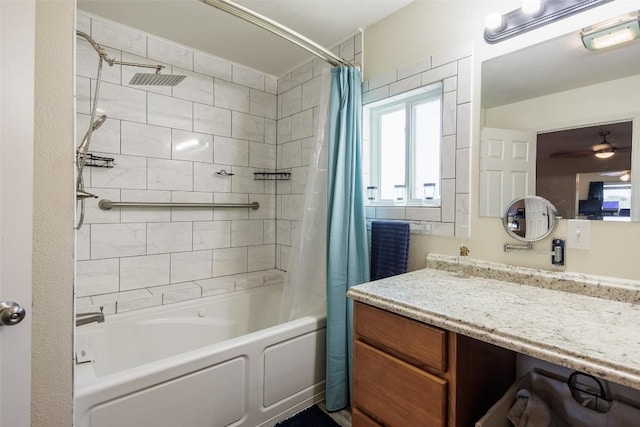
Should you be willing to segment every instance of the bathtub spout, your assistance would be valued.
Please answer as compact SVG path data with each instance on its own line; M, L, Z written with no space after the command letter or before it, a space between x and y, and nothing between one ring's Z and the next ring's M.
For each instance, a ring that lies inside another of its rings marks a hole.
M101 305L100 312L80 313L76 314L76 326L78 326L94 322L101 323L105 320L103 312L103 308Z

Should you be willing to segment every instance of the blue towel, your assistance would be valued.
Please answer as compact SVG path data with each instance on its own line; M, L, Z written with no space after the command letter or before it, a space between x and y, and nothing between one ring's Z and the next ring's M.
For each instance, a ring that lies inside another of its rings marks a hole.
M371 281L380 279L404 273L407 271L409 251L410 233L409 223L398 221L373 221L371 228L371 247L370 278Z

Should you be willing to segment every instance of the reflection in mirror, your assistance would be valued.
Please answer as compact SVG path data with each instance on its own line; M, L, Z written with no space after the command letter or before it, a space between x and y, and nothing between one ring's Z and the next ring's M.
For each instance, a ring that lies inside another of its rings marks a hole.
M562 218L575 218L629 221L640 219L638 200L628 198L637 192L631 164L637 164L640 151L631 142L639 137L631 131L638 127L637 96L632 88L640 84L640 40L607 50L590 52L582 46L579 30L561 37L482 62L482 102L485 127L481 141L480 212L481 216L502 216L502 209L509 200L526 195L540 195L552 201ZM617 215L613 205L600 208L599 213L587 206L596 204L589 195L589 182L602 182L603 190L619 204ZM598 160L594 155L605 141L617 149L612 157ZM507 160L508 168L495 163L488 163L489 156L499 154ZM521 133L485 137L485 132L497 130ZM516 169L507 169L517 162Z
M541 240L548 236L555 228L557 221L557 213L555 207L547 200L541 197L533 196L528 196L512 201L506 208L503 217L503 224L505 229L510 236L521 241L532 242Z
M537 138L536 153L536 175L535 194L547 199L556 206L558 213L562 218L569 219L575 218L597 220L630 220L631 198L631 149L632 121L539 134ZM609 157L598 157L598 151L604 148L603 140L610 145L605 148L612 150ZM615 204L619 209L612 209ZM603 209L603 204L609 205ZM604 138L601 134L608 134Z

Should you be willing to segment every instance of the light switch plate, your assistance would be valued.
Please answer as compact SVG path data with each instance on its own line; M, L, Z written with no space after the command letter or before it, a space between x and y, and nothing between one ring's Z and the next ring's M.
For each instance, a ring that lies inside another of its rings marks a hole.
M568 219L568 229L567 244L568 248L581 249L590 249L590 220L584 220Z

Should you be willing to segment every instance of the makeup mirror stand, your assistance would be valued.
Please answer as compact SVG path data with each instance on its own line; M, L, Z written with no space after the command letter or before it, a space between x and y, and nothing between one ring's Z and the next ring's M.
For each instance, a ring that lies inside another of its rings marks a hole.
M550 235L555 229L558 217L556 208L546 199L536 196L526 196L526 197L514 200L506 207L503 217L503 223L505 230L509 236L524 243L517 244L505 243L503 248L505 252L518 252L551 256L552 265L556 267L564 267L564 251L565 243L563 239L552 239L551 251L539 251L533 249L533 242L542 240Z

